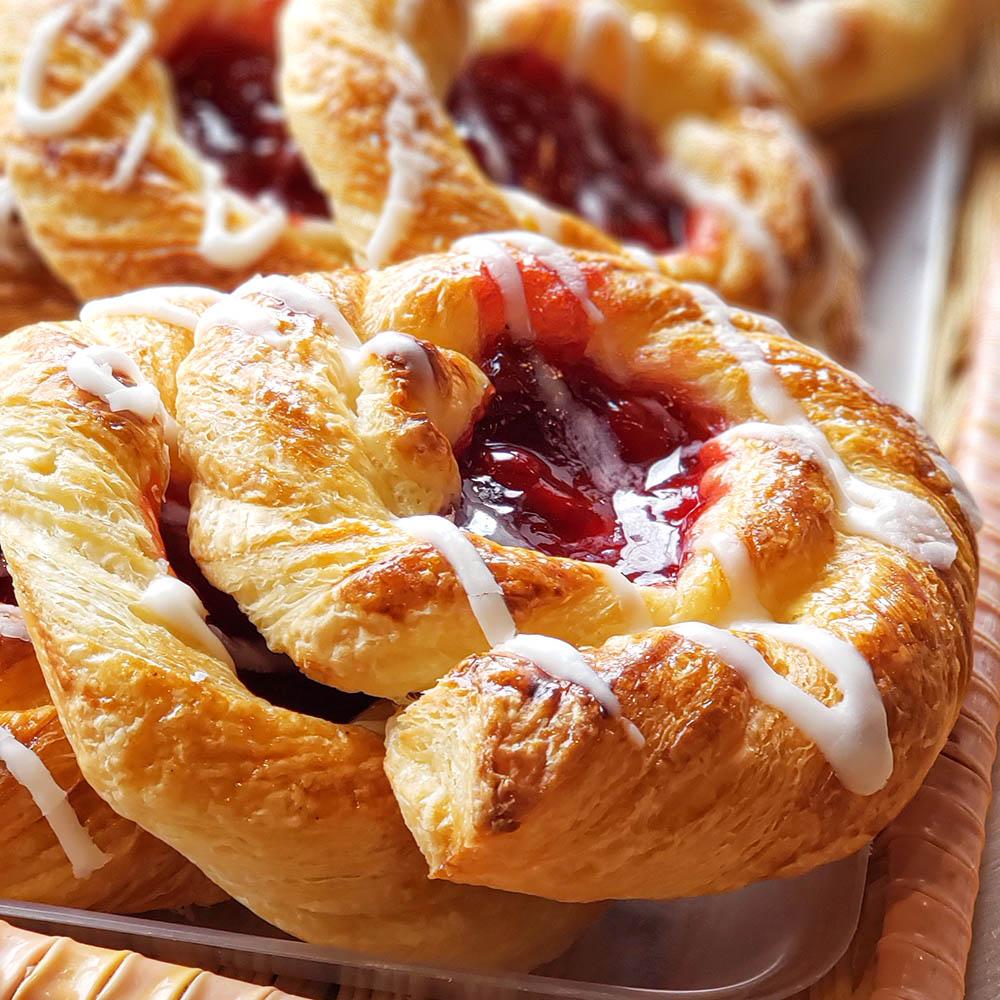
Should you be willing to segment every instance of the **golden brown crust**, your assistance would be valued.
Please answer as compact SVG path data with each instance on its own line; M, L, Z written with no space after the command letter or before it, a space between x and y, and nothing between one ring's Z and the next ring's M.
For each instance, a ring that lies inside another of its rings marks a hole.
M112 858L88 879L77 879L51 828L26 790L5 768L0 769L0 799L3 822L0 832L0 849L5 860L0 872L0 896L54 905L90 908L123 913L219 902L225 895L183 857L110 809L84 781L56 713L30 643L16 638L0 638L0 725L38 756L67 796L73 810L96 844Z
M763 349L773 371L849 466L868 481L923 497L947 523L959 547L956 562L940 571L884 542L845 533L820 465L780 442L734 438L710 474L714 501L696 524L694 540L722 529L746 545L765 608L777 621L814 625L850 644L869 661L886 710L895 766L886 787L867 797L846 791L817 747L779 713L750 697L747 686L716 654L658 630L626 637L631 621L597 567L469 537L499 583L519 631L556 636L583 648L647 739L639 753L583 690L548 679L526 660L491 653L449 564L432 545L414 540L393 518L403 513L437 513L441 507L398 510L359 434L353 378L331 330L297 328L279 349L230 321L202 331L178 376L184 452L193 470L192 548L211 581L234 595L274 648L288 652L305 672L330 684L398 698L444 677L391 723L386 764L402 813L437 876L565 898L684 894L732 888L754 879L799 871L850 852L880 829L912 795L949 731L967 680L976 555L969 523L917 424L843 369L775 332L770 322L735 312L731 321ZM578 300L529 254L510 248L522 277L537 339L577 343L590 361L630 386L704 398L734 423L753 417L747 377L720 342L719 314L687 288L621 259L575 253L604 322L591 325ZM337 303L363 341L386 329L400 330L475 359L505 330L499 290L471 253L422 258L368 276L354 271L303 279ZM733 593L717 557L696 547L675 585L640 589L655 625L719 621ZM826 667L793 646L740 629L771 665L828 704L838 690Z
M288 272L338 266L351 256L333 224L320 220L290 221L272 243L247 262L225 266L206 257L200 248L207 210L205 161L179 134L168 75L154 52L143 55L127 78L76 127L51 136L35 134L18 123L14 97L25 54L43 16L60 5L48 0L32 0L31 4L0 3L0 76L4 97L0 105L0 134L4 138L7 169L16 203L33 242L52 271L81 298L89 299L153 285L194 283L231 289L256 271ZM118 51L140 22L141 5L123 5L106 25L95 25L83 0L53 48L40 98L47 108L77 91ZM112 183L118 164L144 113L155 118L146 151L129 183L116 187ZM216 5L186 1L165 4L158 18L176 27L220 13ZM230 194L225 220L235 232L261 219L264 209Z
M592 46L582 67L573 63L587 7L570 0L506 0L476 4L472 52L529 47L580 74L587 83L616 101L623 101L622 80L631 80L630 108L657 136L680 189L699 218L697 241L661 258L670 276L709 284L733 301L778 312L799 336L822 339L829 349L848 355L857 333L858 258L830 198L822 165L776 102L776 93L746 70L744 58L672 18L633 34L629 67L621 67L621 45ZM399 22L398 4L389 0L290 0L282 19L282 95L293 133L331 199L344 234L357 251L377 265L447 248L459 237L478 232L516 228L540 229L564 243L591 249L613 249L613 241L579 219L547 209L536 211L508 198L475 164L442 104L403 42L423 55L431 51L420 18L410 33ZM402 101L417 125L408 129L409 160L424 179L401 198L410 208L397 209L401 196L393 191L407 158L394 154L389 115ZM447 59L426 58L422 66L435 82L454 70L450 51Z
M529 966L560 951L592 914L588 908L429 882L425 865L403 823L382 769L383 741L363 726L339 726L282 709L249 695L226 664L136 613L145 585L163 571L163 551L156 520L168 473L159 425L144 422L129 412L111 413L103 402L75 387L66 374L67 360L83 345L108 342L131 348L144 340L169 346L135 353L144 373L169 395L173 383L169 360L190 334L151 320L116 319L86 324L43 324L14 333L0 344L0 451L22 458L2 463L0 535L39 660L83 775L116 812L143 826L193 860L217 883L264 918L305 939L377 954L462 964Z
M968 43L974 5L958 0L827 0L822 4L783 4L778 0L643 0L633 6L665 12L705 29L735 38L784 81L798 113L812 123L822 123L893 104L937 84L957 64Z

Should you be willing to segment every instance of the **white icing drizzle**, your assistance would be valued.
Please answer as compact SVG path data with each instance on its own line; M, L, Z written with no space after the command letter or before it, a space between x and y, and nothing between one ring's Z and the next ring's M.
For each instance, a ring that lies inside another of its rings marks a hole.
M534 232L513 231L477 235L460 239L453 244L453 249L477 258L497 285L504 303L506 323L514 339L524 341L532 339L534 335L522 277L515 259L506 248L506 244L534 257L547 268L553 271L568 291L576 297L588 318L595 323L603 322L604 315L592 301L583 271L571 253L551 239Z
M852 645L819 627L801 623L777 624L759 600L756 576L745 544L733 534L721 530L698 537L695 551L710 553L717 560L727 580L730 596L720 622L726 629L699 622L687 622L669 627L675 632L716 652L720 658L744 677L754 697L781 712L816 744L847 789L861 795L872 794L884 786L892 772L893 762L884 707L870 665ZM772 669L757 650L731 631L749 632L770 636L806 651L836 678L842 699L834 706L827 706Z
M162 575L151 579L142 596L132 609L137 616L150 623L161 625L189 646L193 646L231 666L233 662L224 644L206 623L207 612L193 589L175 577L168 575Z
M426 383L434 383L434 374L426 349L422 343L411 335L393 331L382 331L362 346L362 356L375 356L383 358L397 356L403 358L410 370L421 380Z
M842 45L845 37L842 12L837 5L826 0L803 0L787 5L776 4L771 0L746 0L755 11L760 21L777 41L789 65L808 80L808 70L833 56Z
M396 520L396 524L410 535L435 547L451 566L460 584L466 592L474 615L493 651L506 652L528 659L550 676L581 686L593 695L610 717L620 720L630 741L641 747L645 743L642 735L632 723L623 717L620 702L608 684L597 674L578 650L566 642L547 636L518 634L501 587L467 535L444 517L425 515ZM620 584L608 582L620 595Z
M506 653L527 659L551 677L567 681L588 691L602 707L611 718L621 721L630 740L641 747L645 741L638 729L627 719L623 717L620 701L611 688L590 665L580 651L564 641L548 636L521 633L495 647L493 652Z
M790 282L788 267L778 242L756 209L726 188L710 181L693 169L681 167L675 160L664 163L660 169L666 182L674 188L690 207L708 209L727 220L737 232L739 241L758 255L764 270L764 279L772 300L781 301L786 296ZM717 141L707 122L689 118L679 127L705 133L705 139Z
M496 239L489 236L482 235L462 238L453 245L454 250L468 254L478 260L496 284L504 304L506 323L514 339L523 341L533 339L534 334L522 278L515 259Z
M366 248L366 255L371 267L381 267L388 261L403 237L406 228L419 210L422 196L438 166L437 161L426 151L415 147L415 141L420 137L419 108L426 99L428 86L422 66L407 44L400 42L396 50L407 67L405 72L397 68L392 72L396 91L387 110L384 124L387 147L386 156L389 172L388 184L380 216Z
M252 212L254 204L223 187L220 167L207 161L203 166L204 188L204 216L203 227L198 246L199 253L210 263L225 269L236 270L250 265L270 249L282 234L287 224L287 212L272 196L264 195L255 204L260 211L260 216L236 232L229 230L227 220L231 202L235 202L248 212Z
M0 760L7 768L13 778L26 788L39 810L50 826L71 865L74 877L79 880L86 879L109 862L113 857L100 849L80 822L68 800L65 791L59 786L38 755L28 747L19 742L7 728L0 726Z
M715 557L726 579L729 590L729 598L722 620L726 622L739 621L766 622L772 620L769 611L761 604L757 592L757 581L748 550L741 540L730 532L719 531L699 535L695 542L694 551L708 553Z
M671 626L681 636L713 650L745 679L755 697L781 712L820 749L848 791L870 795L884 786L892 772L893 762L884 707L869 664L851 644L818 627L800 623L775 623L760 601L755 573L746 547L740 539L724 531L705 534L696 539L696 551L709 553L718 561L729 586L730 600L720 623L733 630L765 635L806 651L837 679L842 700L829 707L774 671L752 646L725 629L697 621ZM750 439L781 442L818 463L836 500L840 525L848 533L869 537L901 549L939 569L952 564L958 549L945 521L928 501L900 489L881 486L861 479L849 470L821 430L810 422L800 404L789 394L761 348L733 324L731 310L713 292L698 286L687 286L726 350L732 353L746 374L751 402L770 422L748 421L719 435L720 441ZM772 331L783 333L777 323L768 322Z
M603 312L592 302L586 279L579 264L568 250L554 241L540 234L524 231L513 231L504 233L492 234L494 239L500 240L536 258L545 266L555 272L559 279L579 302L588 318L595 323L601 323L604 319Z
M285 348L290 341L290 337L281 333L276 317L268 308L255 302L232 295L228 295L204 312L198 320L195 330L196 337L204 336L213 326L220 325L242 331L251 336L261 338L272 347Z
M26 625L23 613L17 605L0 604L0 636L25 642L30 642L30 637Z
M223 293L201 286L158 286L126 293L115 297L92 300L81 308L80 319L85 322L107 317L124 316L141 316L194 331L199 317L197 311L175 303L174 298L188 299L207 305L213 304L223 299Z
M606 564L596 564L608 587L614 594L629 623L628 628L629 633L639 633L653 626L653 620L640 589L625 577L623 573L616 568Z
M40 19L26 50L16 93L16 119L19 126L30 134L49 137L68 133L80 125L128 76L152 45L155 37L152 27L145 21L136 22L118 50L78 91L58 104L44 109L39 103L48 63L55 44L72 19L75 10L71 3L56 8Z
M947 477L951 485L955 496L974 532L979 532L984 524L984 519L981 511L974 497L959 471L944 455L937 452L932 452L931 457L940 471Z
M836 704L827 706L772 669L755 648L729 631L699 622L687 622L669 627L683 638L712 650L745 680L753 697L782 713L818 747L848 790L860 795L872 795L885 785L893 769L892 749L888 739L885 711L869 665L853 646L831 634L810 626L755 622L732 625L740 630L769 636L806 650L835 675L843 698Z
M622 245L622 249L626 255L640 265L650 270L656 271L660 271L660 263L657 256L644 247L638 244L627 243Z
M557 241L561 238L563 227L563 216L559 210L542 199L524 190L512 187L503 187L502 192L510 210L521 219L530 224L536 226L541 235Z
M107 31L111 30L115 17L122 9L122 0L90 0L89 6L81 14L81 21L85 22L95 30L102 31Z
M634 105L637 86L638 51L632 29L630 13L616 0L582 0L579 6L568 64L568 74L571 79L586 79L595 55L616 40L621 47L625 63L625 71L621 79L620 102L626 110Z
M342 348L351 351L357 350L362 346L359 338L338 307L328 296L296 279L280 275L258 276L248 280L232 294L237 297L244 297L249 294L256 293L270 297L292 312L306 315L318 321L334 333L335 337Z
M370 356L378 357L383 359L395 357L401 358L407 369L414 379L415 387L425 412L435 423L439 410L440 397L436 391L436 380L426 347L418 340L412 336L394 331L383 331L365 343L360 353L359 361Z
M938 569L945 569L953 563L957 555L957 546L947 523L928 501L898 488L885 487L865 481L849 470L821 431L807 421L803 414L801 421L784 425L750 422L735 426L718 437L722 441L749 438L785 444L804 457L814 460L822 470L837 504L837 520L841 529L850 534L867 537L899 549Z
M108 183L108 187L114 190L125 190L133 183L143 159L147 154L156 124L156 118L152 111L146 110L139 118L133 131L125 145L116 165L114 173Z
M117 348L106 346L93 346L77 350L70 358L66 367L67 375L78 388L104 401L113 412L127 411L144 421L150 422L158 418L166 424L166 415L159 393L155 387L145 379L135 362L124 352ZM119 374L130 380L134 385L125 385L117 378Z
M516 636L516 626L507 606L502 589L466 534L445 518L432 515L420 515L396 520L395 524L408 534L435 547L451 566L460 584L467 593L471 609L488 643L492 648Z
M727 430L721 437L731 439L741 437L785 442L819 463L836 500L840 525L846 532L867 537L901 549L916 558L940 569L950 566L957 554L957 547L948 525L929 501L898 488L880 486L862 479L849 470L821 430L811 423L801 405L789 394L761 348L733 325L729 307L706 287L688 285L688 289L715 327L718 340L738 361L746 374L751 401L770 423L751 421ZM783 333L779 325L771 321L776 332Z

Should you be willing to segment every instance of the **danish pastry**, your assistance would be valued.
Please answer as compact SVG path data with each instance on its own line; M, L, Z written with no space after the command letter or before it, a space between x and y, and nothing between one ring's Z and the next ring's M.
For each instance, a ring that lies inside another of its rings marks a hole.
M289 0L281 19L281 90L290 128L332 204L345 239L374 267L447 246L456 238L488 230L532 229L570 245L609 251L621 239L673 277L708 283L729 299L779 313L799 336L819 339L831 350L847 355L856 334L859 254L832 197L825 169L778 102L779 86L757 71L741 50L671 18L635 17L617 0L485 0L473 6L472 45L462 66L455 59L464 19L447 15L465 7L456 0Z
M181 856L111 810L84 782L47 691L18 608L6 603L0 609L0 763L0 798L3 820L0 830L0 845L5 861L0 871L0 897L126 913L218 902L224 895Z
M473 231L528 226L583 246L608 249L614 245L594 228L515 192L503 193L481 174L434 96L453 82L451 104L488 174L553 198L616 235L666 253L660 263L673 276L708 282L736 301L781 312L801 336L818 339L838 354L849 355L857 327L857 251L832 202L823 168L787 116L774 107L776 89L740 50L670 18L652 34L637 32L616 0L489 3L476 5L476 59L455 79L463 52L466 5L458 0L359 4L311 0L289 10L283 94L305 162L283 128L282 107L271 92L270 19L279 3L213 5L197 0L161 3L154 22L141 6L36 0L0 5L6 110L1 113L14 198L34 243L57 279L85 299L158 283L195 281L231 288L254 270L292 272L341 264L349 252L327 215L327 190L354 250L376 263L447 245L449 239ZM534 136L529 146L500 158L490 154L509 140L501 121L488 122L487 109L523 117L526 100ZM581 171L551 160L550 119L562 123L561 147L585 164ZM154 56L157 37L173 74ZM530 111L544 92L552 105ZM393 86L407 80L395 102Z
M206 313L177 378L181 447L192 473L191 550L211 583L234 596L268 642L317 682L403 701L411 691L426 692L389 721L385 766L403 814L435 876L572 900L705 893L808 868L858 849L912 796L950 730L968 675L976 558L971 518L937 450L910 418L877 398L861 380L783 335L774 322L729 309L703 288L680 285L623 258L564 250L535 234L512 233L463 239L453 251L376 271L270 280L245 300L224 300Z
M340 725L320 717L322 704L295 711L251 694L236 672L226 644L203 622L204 609L191 586L172 575L165 557L178 520L164 503L168 472L166 440L173 432L174 371L211 291L174 288L90 304L83 323L41 324L14 332L0 343L0 450L21 460L8 466L0 487L0 537L29 633L82 775L115 811L181 852L216 883L259 915L301 938L388 956L463 964L530 966L559 952L593 915L593 908L433 882L403 822L382 768L383 740L363 724ZM246 317L255 309L255 296L288 286L265 284L229 301ZM86 836L105 843L92 818L83 816ZM302 303L285 291L293 309Z
M956 65L965 47L974 4L958 0L734 0L640 0L634 7L679 16L699 27L734 39L784 82L798 113L813 123L825 123L852 113L879 108L929 88Z
M258 270L293 271L342 265L350 257L292 144L285 138L265 67L254 64L261 24L272 5L175 0L159 4L34 0L28 4L13 1L0 4L0 61L4 97L0 119L10 191L31 242L55 277L83 300L148 286L192 282L230 289ZM60 318L64 313L41 305L30 318ZM230 30L233 16L240 31Z

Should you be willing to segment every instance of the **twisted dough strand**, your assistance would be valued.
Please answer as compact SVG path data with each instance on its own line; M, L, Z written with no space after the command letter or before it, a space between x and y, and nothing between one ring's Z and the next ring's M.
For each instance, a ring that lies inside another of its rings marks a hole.
M85 778L116 810L172 845L262 917L305 939L375 953L428 960L530 966L562 949L592 912L539 900L428 882L423 860L405 829L382 769L383 741L361 726L339 726L272 706L248 694L229 666L138 613L143 592L164 571L163 552L156 521L168 473L160 423L146 423L127 412L115 413L68 380L66 363L82 346L111 339L131 349L143 373L160 386L168 407L172 394L174 353L191 333L155 320L113 317L84 324L42 325L12 334L0 346L0 450L22 458L5 466L0 535L44 672Z
M771 322L723 309L707 297L622 259L580 252L564 254L586 284L574 290L531 237L505 234L379 272L347 272L301 279L335 303L362 342L389 328L423 341L434 385L403 357L368 358L360 365L322 323L261 303L283 326L280 346L221 313L202 328L178 378L184 453L193 470L192 545L208 578L235 597L271 643L317 680L399 698L441 679L390 724L388 769L405 817L437 876L571 899L701 893L800 870L848 853L873 835L913 794L945 737L966 684L976 559L968 516L920 429L844 370L780 335ZM491 651L456 572L435 544L415 540L400 517L446 510L459 485L448 442L427 410L427 390L437 388L457 428L472 419L468 397L451 397L457 375L482 356L508 330L515 282L521 281L527 330L547 349L569 347L618 382L710 401L732 422L751 429L762 407L745 365L763 367L859 484L900 500L898 522L918 540L944 533L928 550L838 511L829 466L795 443L794 426L770 436L732 434L709 445L724 451L705 482L713 501L697 521L678 582L638 590L656 627L630 635L634 620L601 567L466 536L502 590L517 629L582 645L586 664L602 677L647 742L641 754L587 690L554 680L526 658ZM844 786L814 742L758 697L719 652L663 628L686 620L728 626L780 674L830 708L846 696L834 673L801 637L801 625L819 629L868 661L883 704L894 768L883 788L862 796ZM395 494L398 454L419 454L428 474L416 509ZM747 581L720 554L720 535L745 549ZM748 585L764 621L732 617ZM365 436L369 424L383 432L374 447Z

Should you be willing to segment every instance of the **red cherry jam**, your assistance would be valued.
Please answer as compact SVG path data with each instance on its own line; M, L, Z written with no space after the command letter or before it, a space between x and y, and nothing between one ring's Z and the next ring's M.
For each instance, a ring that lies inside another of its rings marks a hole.
M614 565L633 581L650 585L674 580L683 557L685 530L705 505L699 487L705 469L701 444L721 430L721 420L702 406L624 390L584 364L555 364L535 351L504 342L483 366L496 391L459 458L464 488L455 513L456 524L503 544L528 546L548 554Z
M582 82L570 80L560 68L534 52L518 52L480 56L467 65L452 88L448 105L463 137L485 172L500 184L519 187L582 216L601 229L623 241L640 243L655 251L665 251L684 243L688 210L663 177L663 157L655 138L644 125Z
M273 194L291 213L302 216L329 217L329 207L307 171L295 142L288 133L283 110L275 95L275 58L273 41L265 41L260 32L233 33L222 27L202 27L176 45L170 59L184 137L223 169L226 182L247 195Z

